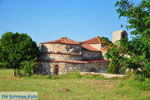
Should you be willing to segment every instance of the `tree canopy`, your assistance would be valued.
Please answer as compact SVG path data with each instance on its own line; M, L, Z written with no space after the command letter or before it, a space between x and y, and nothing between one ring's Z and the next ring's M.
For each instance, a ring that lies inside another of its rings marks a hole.
M113 43L106 37L100 37L100 42L101 40L104 45L105 43L105 47L106 47L111 44Z
M132 29L131 34L135 35L135 37L131 39L133 40L127 41L127 39L123 39L119 41L119 45L115 44L114 45L113 47L109 49L106 55L107 58L112 59L119 59L117 65L115 66L123 66L122 69L130 68L134 69L137 73L143 74L147 77L150 77L150 0L141 0L141 2L135 5L133 4L131 0L120 0L116 2L117 12L119 14L119 18L122 17L126 17L128 21L129 25L125 26L128 28L126 29ZM117 53L117 57L116 55Z
M133 29L133 31L131 31L131 34L136 35L138 35L146 37L150 37L150 0L141 0L141 2L137 4L134 4L132 1L133 0L121 0L117 1L117 2L115 6L119 8L116 10L119 15L119 17L126 17L128 21L129 25L127 25L128 30L129 29ZM136 3L136 1L134 2Z
M29 61L37 58L37 57L39 53L39 49L36 44L31 38L31 37L24 33L18 34L20 33L5 32L7 33L3 34L1 39L0 42L1 54L0 52L1 58L1 62L2 62L4 67L14 68L15 70L18 69L18 73L19 75L19 71L21 62L25 61Z

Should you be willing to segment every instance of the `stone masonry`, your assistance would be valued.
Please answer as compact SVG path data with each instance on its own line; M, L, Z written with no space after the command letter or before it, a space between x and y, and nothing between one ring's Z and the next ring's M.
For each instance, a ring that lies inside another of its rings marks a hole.
M44 42L45 43L40 43L41 51L41 56L39 57L40 61L39 64L39 68L37 68L36 72L45 75L63 74L75 71L76 70L80 71L81 72L101 72L105 73L107 69L109 64L109 60L105 59L104 55L107 53L107 50L104 43L100 41L100 37L98 35L97 37L81 42L79 42L69 39L66 37L64 37L54 41ZM122 33L117 34L117 36L121 36L119 34L125 34L121 37L127 36L128 35L124 32L120 31ZM114 40L117 40L119 38L114 38Z

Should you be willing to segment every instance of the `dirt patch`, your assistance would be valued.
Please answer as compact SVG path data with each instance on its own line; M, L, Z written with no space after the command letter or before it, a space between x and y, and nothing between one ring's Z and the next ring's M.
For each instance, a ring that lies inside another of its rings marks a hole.
M54 91L64 92L68 92L71 91L67 88L60 88L58 89L54 89Z

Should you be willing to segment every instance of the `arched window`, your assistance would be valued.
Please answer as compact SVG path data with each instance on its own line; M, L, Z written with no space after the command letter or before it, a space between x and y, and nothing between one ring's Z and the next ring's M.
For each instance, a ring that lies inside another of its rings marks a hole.
M54 74L57 75L58 75L59 70L59 66L57 65L55 65L54 68Z

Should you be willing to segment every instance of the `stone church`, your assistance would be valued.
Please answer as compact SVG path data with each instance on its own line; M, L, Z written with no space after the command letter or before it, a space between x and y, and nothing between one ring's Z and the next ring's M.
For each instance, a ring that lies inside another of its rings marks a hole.
M41 54L39 58L40 60L39 65L39 69L38 67L37 72L42 74L45 75L51 75L55 74L55 75L59 74L63 74L75 71L76 70L80 71L81 72L100 72L105 73L107 70L109 64L109 60L105 59L105 57L104 56L107 51L107 48L105 48L105 44L101 41L99 36L97 36L93 38L85 41L79 42L72 40L66 37L63 37L57 40L41 43L40 42L40 46ZM123 38L127 37L127 35L126 31L120 30L122 31L115 31L113 34L113 36L112 41L114 42Z

